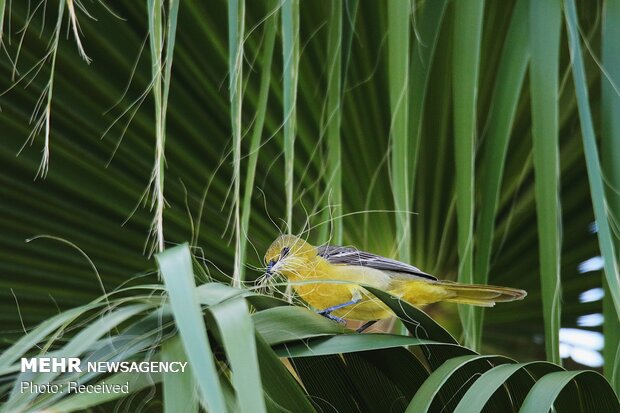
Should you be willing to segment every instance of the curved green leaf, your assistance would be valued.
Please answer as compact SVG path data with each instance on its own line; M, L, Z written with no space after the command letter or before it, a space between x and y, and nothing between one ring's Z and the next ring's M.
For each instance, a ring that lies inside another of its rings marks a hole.
M184 372L179 372L172 374L162 374L164 410L165 413L172 412L181 411L190 413L198 411L198 402L197 393L190 364L187 364ZM184 350L180 338L176 337L169 340L162 345L162 361L188 362Z
M550 410L558 398L563 398L564 406L568 406L573 411L607 412L612 413L620 411L620 405L617 397L608 383L600 374L592 371L564 371L547 374L537 381L528 394L521 407L520 412L545 412Z
M340 335L324 338L316 338L296 343L287 343L275 347L275 352L281 357L294 357L315 356L371 350L414 345L450 345L427 340L423 340L411 337L391 334L351 334L349 335Z
M576 9L574 0L564 0L564 8L571 56L572 70L575 87L585 155L588 173L588 177L598 236L600 250L604 260L604 270L616 311L616 313L620 318L620 273L611 230L609 213L606 206L606 200L596 140L590 107L587 85L580 42Z
M538 226L541 288L543 301L543 314L546 325L545 332L545 340L547 359L557 364L561 363L559 352L560 308L561 290L560 292L561 227L559 169L559 66L561 15L561 0L546 1L542 2L534 0L530 2L530 31L529 35L531 52L530 75L531 94L533 151L535 178L535 194Z
M543 371L547 373L558 371L562 368L551 363L541 362L531 362L529 363L504 364L494 367L481 375L473 384L461 399L454 411L455 413L476 412L481 412L489 400L497 390L520 371L527 371L533 367L538 368L538 372ZM530 382L521 382L520 385L527 386L528 390L533 386L535 381L532 376Z
M285 306L287 307L276 307L257 312L252 317L256 329L267 343L272 346L281 343L325 335L341 334L349 331L341 325L315 313L307 309L299 307Z
M232 370L232 383L236 391L239 402L239 410L243 412L262 412L266 411L261 382L255 342L254 328L247 304L242 298L217 304L209 307L209 311L215 320L222 339L222 343Z
M477 377L470 374L472 368L478 372L482 369L488 370L493 367L493 363L507 363L511 361L505 357L497 356L468 355L453 358L447 361L434 371L419 389L407 407L407 412L425 412L430 410L437 397L442 389L454 375L463 374L467 377L477 379ZM472 380L459 382L460 386L455 390L463 391L466 385L471 385ZM452 400L443 401L445 409L447 403ZM453 398L454 393L450 394Z
M382 301L396 314L413 336L418 338L443 342L448 343L457 344L457 342L447 331L421 310L410 304L400 299L380 290L371 287L365 286L365 288Z
M478 132L477 119L478 84L482 30L482 23L484 11L484 0L463 0L455 3L454 37L453 60L454 126L456 208L458 228L457 235L459 262L458 280L462 283L472 284L474 280L473 261L474 240L473 236L474 224L474 179L475 149ZM469 305L459 305L459 315L463 325L465 345L477 351L480 346L479 330L473 307Z
M198 387L209 408L219 412L227 411L220 386L212 351L207 338L207 332L197 294L192 267L192 263L188 245L185 244L166 250L156 256L163 278L169 293L170 304L189 363L193 366L192 370Z

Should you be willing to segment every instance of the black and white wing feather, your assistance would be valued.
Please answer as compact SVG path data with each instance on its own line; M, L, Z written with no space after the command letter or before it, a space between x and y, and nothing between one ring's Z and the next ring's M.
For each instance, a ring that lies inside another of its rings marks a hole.
M355 249L351 247L333 246L326 245L317 247L318 255L335 265L336 264L366 267L400 274L420 277L432 280L437 280L437 278L420 270L413 266L402 262L377 255Z

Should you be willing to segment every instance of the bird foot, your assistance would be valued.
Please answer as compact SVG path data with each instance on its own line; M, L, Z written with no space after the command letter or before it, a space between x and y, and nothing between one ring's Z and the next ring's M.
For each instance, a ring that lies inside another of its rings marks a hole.
M323 310L316 313L320 315L321 315L333 321L335 321L342 325L344 325L346 324L345 320L339 317L333 315L328 311Z

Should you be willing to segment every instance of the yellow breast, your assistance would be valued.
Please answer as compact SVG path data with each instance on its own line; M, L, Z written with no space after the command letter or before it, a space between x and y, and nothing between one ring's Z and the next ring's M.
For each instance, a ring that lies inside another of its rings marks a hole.
M360 302L332 312L335 316L357 320L373 320L386 318L392 315L390 310L380 301L365 291L359 284L366 285L385 290L389 289L390 281L389 275L380 270L364 267L331 264L321 257L317 257L315 261L305 266L303 271L288 272L284 269L283 274L288 277L297 294L306 302L316 309L320 310L348 302L359 297Z

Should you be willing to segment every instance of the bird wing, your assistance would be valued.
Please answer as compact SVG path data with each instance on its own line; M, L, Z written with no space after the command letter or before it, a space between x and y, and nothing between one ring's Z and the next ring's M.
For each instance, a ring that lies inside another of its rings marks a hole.
M338 246L324 245L317 248L319 257L320 256L332 264L337 264L366 267L396 273L403 276L412 276L420 277L432 280L437 280L437 278L420 270L416 267L402 262L359 250L355 248Z

